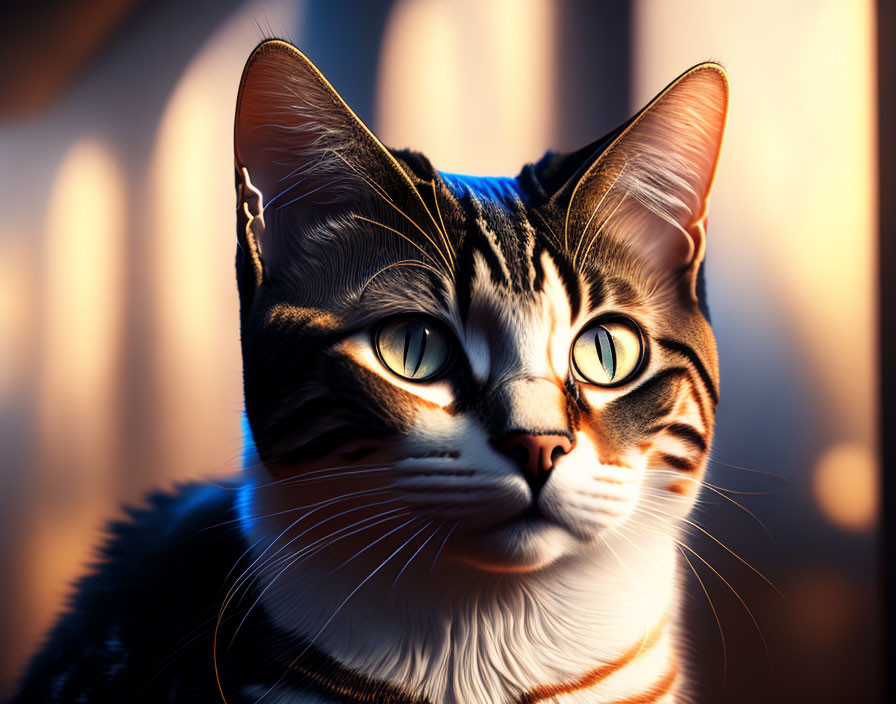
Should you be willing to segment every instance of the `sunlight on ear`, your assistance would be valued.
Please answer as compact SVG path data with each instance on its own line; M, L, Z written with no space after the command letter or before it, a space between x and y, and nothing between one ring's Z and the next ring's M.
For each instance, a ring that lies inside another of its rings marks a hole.
M445 0L398 0L384 35L377 95L376 133L388 146L400 148L410 146L425 153L439 170L480 175L516 175L525 161L539 158L551 141L555 67L555 5L548 0L533 0L523 3L507 0L449 2Z
M234 283L235 205L233 154L233 103L245 58L259 40L253 17L264 16L278 26L294 26L297 7L281 2L250 3L235 14L198 51L172 92L160 123L151 170L151 197L155 207L149 244L155 335L151 343L155 369L154 398L160 423L160 453L165 457L163 475L174 478L230 469L240 442L241 382L235 371L240 369L238 302Z
M719 335L720 348L750 345L755 359L763 350L754 342L773 335L799 360L799 372L819 400L819 417L843 439L859 443L871 452L875 423L875 349L876 129L874 4L870 0L787 3L763 0L746 5L689 0L673 3L640 0L635 3L634 101L640 103L672 78L668 73L711 58L726 65L731 79L731 113L715 191L709 213L708 274L710 307L732 319L736 314L739 327L727 340ZM728 378L740 383L729 365Z

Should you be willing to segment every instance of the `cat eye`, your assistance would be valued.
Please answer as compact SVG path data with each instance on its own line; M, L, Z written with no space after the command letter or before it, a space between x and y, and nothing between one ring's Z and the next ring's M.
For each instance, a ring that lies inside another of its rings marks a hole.
M573 344L571 354L574 369L587 383L607 387L620 385L631 378L640 368L644 355L643 336L639 327L630 319L620 316L613 316L596 321L579 334Z
M447 368L451 357L451 348L447 335L431 322L417 318L402 318L388 321L377 330L374 341L377 354L382 364L391 372L409 381L420 382L432 380Z

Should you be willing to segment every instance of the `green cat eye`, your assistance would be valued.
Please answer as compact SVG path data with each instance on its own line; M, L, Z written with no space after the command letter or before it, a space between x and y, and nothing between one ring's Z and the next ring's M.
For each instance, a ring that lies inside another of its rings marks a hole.
M600 386L616 386L628 380L639 368L644 355L643 337L637 325L629 319L619 316L600 320L580 333L573 344L571 354L575 370L586 382Z
M375 336L375 349L382 364L393 373L405 379L417 382L428 381L438 376L448 365L451 355L451 349L447 336L435 325L419 318L405 318L388 321L379 328Z

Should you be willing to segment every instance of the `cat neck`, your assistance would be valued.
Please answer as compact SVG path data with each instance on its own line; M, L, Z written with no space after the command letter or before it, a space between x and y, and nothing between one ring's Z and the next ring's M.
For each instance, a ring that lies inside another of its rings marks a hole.
M641 535L633 531L531 574L492 574L448 560L415 562L395 579L413 549L389 568L382 551L366 550L371 539L343 545L340 555L361 555L343 566L324 550L289 567L263 552L280 525L257 520L243 520L243 530L257 557L259 601L276 625L324 652L350 670L439 704L533 702L560 695L563 702L611 702L681 684L675 680L673 657L678 605L676 550L673 538L652 532ZM260 516L270 512L249 480L239 498L243 515ZM288 547L291 554L303 549L301 538Z

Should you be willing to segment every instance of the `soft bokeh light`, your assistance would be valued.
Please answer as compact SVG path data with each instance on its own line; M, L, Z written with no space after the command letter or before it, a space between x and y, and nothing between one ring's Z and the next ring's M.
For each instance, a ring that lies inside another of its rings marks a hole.
M836 436L871 446L874 432L874 269L876 132L874 10L872 1L810 0L784 3L765 0L744 4L684 0L672 4L656 0L635 2L636 43L634 81L634 102L639 106L687 66L713 58L727 66L732 82L732 106L727 135L710 214L710 283L714 264L726 270L727 293L742 292L745 316L772 303L781 311L787 328L774 330L771 320L757 321L756 330L769 337L794 337L798 354L814 367L814 378L829 404L839 407Z
M813 472L813 491L819 506L825 516L836 525L846 530L867 531L875 528L879 501L878 467L874 456L862 445L846 443L833 446L821 456Z
M378 90L377 133L390 147L409 147L425 152L439 170L486 175L516 175L524 163L537 159L551 145L555 66L555 5L548 0L530 0L521 4L512 0L460 0L401 0L395 7L385 33Z
M550 148L573 149L595 139L693 63L713 58L727 65L732 81L732 113L709 218L707 279L721 362L721 399L707 487L694 520L713 537L691 530L708 594L692 580L687 616L701 658L691 661L710 702L874 701L877 612L874 533L879 501L875 397L875 123L874 4L869 0L722 1L706 0L634 0L609 19L582 0L385 0L369 12L314 12L325 5L285 0L233 0L196 8L162 0L146 5L56 102L28 122L0 125L0 438L0 561L6 570L0 589L0 657L0 699L93 553L104 521L155 487L232 472L240 447L241 386L237 310L231 132L237 82L250 49L266 34L294 39L321 67L387 146L422 150L440 170L509 176ZM717 606L729 647L728 679L723 678L717 623L704 595ZM753 616L768 639L777 673L771 677ZM782 587L792 603L785 603L747 562ZM617 44L593 41L622 27ZM743 563L713 541L716 537L745 559Z
M294 24L294 6L282 2L249 6L238 12L199 49L172 92L159 126L153 157L150 196L154 205L150 227L152 287L155 318L153 343L155 404L160 424L158 449L162 476L173 479L235 470L240 445L241 391L240 365L238 305L233 271L235 200L233 181L232 134L233 105L243 65L258 36L253 19L263 10L289 26Z
M42 498L32 515L32 529L29 535L29 579L34 591L31 641L41 632L68 587L63 577L81 572L85 563L84 541L97 539L97 514L108 509L115 484L115 466L119 433L117 410L121 380L121 354L123 325L126 200L121 172L114 155L100 140L88 136L72 145L64 157L53 180L45 228L40 369L37 486Z
M27 357L31 354L31 329L34 321L33 311L23 302L34 297L34 273L32 263L24 242L24 238L20 236L4 242L0 241L0 408L14 401L25 389L25 376L21 373L28 365Z

